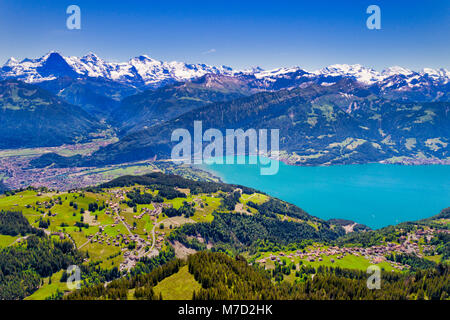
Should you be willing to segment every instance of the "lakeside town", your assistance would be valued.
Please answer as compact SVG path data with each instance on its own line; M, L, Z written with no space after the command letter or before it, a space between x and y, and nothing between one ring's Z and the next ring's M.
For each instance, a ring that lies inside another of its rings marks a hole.
M103 174L103 170L92 170L96 168L77 167L63 168L55 168L51 166L44 168L32 168L30 161L39 157L44 154L55 153L65 156L78 155L88 156L100 148L108 145L116 141L114 137L110 139L97 139L90 142L77 144L65 145L54 147L29 148L6 150L0 150L0 179L8 188L13 190L29 186L38 187L43 187L63 191L80 188L90 185L94 185L108 180L108 176Z

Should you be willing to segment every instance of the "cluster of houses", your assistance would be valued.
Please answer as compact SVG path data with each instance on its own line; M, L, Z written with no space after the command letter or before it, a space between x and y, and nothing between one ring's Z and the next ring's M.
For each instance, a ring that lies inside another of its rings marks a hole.
M135 266L139 259L145 255L151 246L151 238L149 242L136 235L130 235L125 243L133 241L137 244L134 249L130 250L126 247L122 248L123 255L125 260L120 264L119 270L128 270ZM154 252L150 252L151 255Z
M137 255L130 251L125 251L124 254L124 260L120 265L119 270L121 271L128 270L135 266L139 259L139 258Z
M373 264L377 264L386 260L394 269L402 270L410 267L386 259L386 256L396 253L403 254L410 254L419 257L423 257L423 252L433 252L435 248L431 245L423 244L419 245L418 243L421 238L425 238L427 242L432 238L435 233L446 232L450 232L447 230L439 230L428 228L423 228L409 233L405 236L400 236L400 244L391 242L384 245L371 246L366 248L360 247L339 247L335 246L323 248L318 245L314 245L313 249L308 251L304 250L298 250L294 253L285 254L284 252L279 252L277 256L273 254L267 258L263 258L256 261L261 264L266 264L269 260L279 262L284 258L290 259L294 263L297 256L300 260L304 259L310 262L323 261L324 256L333 256L330 260L331 263L336 263L335 259L341 259L347 255L360 256L365 258Z
M103 174L90 172L89 168L70 167L68 168L58 168L52 167L44 168L28 169L31 157L15 156L5 157L0 158L0 173L8 177L7 184L10 189L17 189L30 185L36 187L45 187L49 189L64 191L75 189L82 189L87 185L96 185L106 180ZM86 172L89 174L78 174L82 172Z
M114 190L109 190L108 193L109 193L115 198L118 200L122 201L125 200L126 194L125 190L121 189L112 189Z
M115 236L111 236L105 233L104 232L104 226L99 226L99 231L95 234L88 237L89 241L92 243L104 244L110 246L120 247L123 243L124 245L121 250L123 252L124 260L120 266L120 270L131 269L146 251L146 249L152 245L152 240L150 236L144 239L135 234L132 234L130 230L133 229L120 214L121 210L119 202L126 199L124 190L117 189L119 190L110 190L109 192L112 196L109 201L106 201L107 205L105 212L106 215L110 215L114 220L111 226L114 227L121 223L128 229L129 234L120 233ZM131 250L126 246L135 242L135 246ZM120 201L118 202L112 200L113 198Z
M146 214L148 214L153 222L156 222L159 216L162 212L162 209L172 207L172 204L168 203L153 203L153 205L154 209L152 210L144 207L139 215L134 215L134 218L137 219L142 219L142 217Z
M103 230L100 226L100 229L96 234L89 236L90 241L93 243L112 245L119 247L122 243L128 244L130 242L129 237L129 236L122 234L120 234L115 237L113 237L103 233Z
M132 250L130 250L126 247L122 248L124 259L120 266L120 270L128 270L132 268L142 256L155 254L154 249L148 254L147 249L152 247L152 235L150 234L144 239L135 234L125 235L121 234L116 237L122 237L125 244L128 244L132 242L136 242L136 247ZM122 201L126 200L126 192L120 189L109 191L114 198L120 201L118 202L108 201L108 208L111 210L106 212L106 214L114 214L114 226L121 222L130 230L135 229L127 223L124 218L120 216L120 212L121 212L119 203ZM156 222L162 212L163 208L167 208L172 206L172 204L164 203L152 203L154 210L143 207L139 215L134 215L133 218L138 220L142 219L144 215L148 214L153 222ZM155 230L155 242L154 246L157 250L161 249L164 242L164 233Z
M158 250L161 249L162 246L164 242L164 234L163 232L155 231L155 246Z
M141 238L137 235L130 235L125 243L133 241L136 243L135 249L131 250L125 247L122 249L124 260L119 266L120 271L124 270L128 270L136 265L138 261L147 251L146 249L151 247L151 242L146 241Z

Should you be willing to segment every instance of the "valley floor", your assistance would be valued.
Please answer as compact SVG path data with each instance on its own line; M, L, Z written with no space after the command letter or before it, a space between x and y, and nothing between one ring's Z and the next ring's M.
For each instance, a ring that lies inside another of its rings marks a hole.
M101 167L79 167L55 168L51 166L41 169L30 168L29 162L34 159L44 154L53 152L63 156L81 155L85 156L90 154L98 149L116 141L115 137L114 139L100 140L89 143L56 147L6 150L0 150L0 182L3 181L6 187L13 190L29 186L39 187L43 187L65 191L72 189L83 188L89 186L94 186L124 175L136 175L159 171L175 174L179 174L189 178L202 179L206 181L218 181L219 179L206 172L191 167L175 165L170 161L165 160L157 161L150 160L146 161L139 161L114 165L109 165Z

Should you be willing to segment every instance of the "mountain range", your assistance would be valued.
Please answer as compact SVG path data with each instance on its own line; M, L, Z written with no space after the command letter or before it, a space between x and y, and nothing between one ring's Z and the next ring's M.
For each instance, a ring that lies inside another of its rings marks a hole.
M168 159L175 142L171 142L171 132L178 128L187 128L193 135L193 122L201 119L204 130L215 127L224 133L226 128L259 129L271 128L280 129L280 149L287 152L289 162L300 165L324 165L374 162L401 157L436 159L447 159L450 133L449 103L443 102L428 102L424 103L392 101L379 97L354 80L344 79L330 86L312 84L306 87L272 92L263 92L227 101L211 103L186 112L175 118L125 135L117 142L99 150L90 157L73 159L73 163L84 166L120 163L156 157ZM52 156L49 154L33 163L38 166L51 164ZM61 164L67 165L67 159Z
M56 52L51 52L37 59L25 59L21 61L11 58L0 68L0 79L14 78L29 83L38 83L64 77L75 78L99 78L146 89L160 87L172 82L182 82L198 78L207 74L212 74L241 77L246 77L256 87L267 90L275 90L291 86L308 81L332 82L341 78L351 78L368 85L378 84L382 90L406 88L411 89L428 86L443 86L448 84L450 79L450 71L443 68L439 69L425 68L419 72L396 66L388 68L380 72L370 68L359 65L336 64L314 71L307 71L299 67L281 68L270 70L264 70L259 67L246 70L235 70L230 67L224 66L217 67L204 64L191 64L180 62L165 62L153 59L146 55L133 58L126 62L108 62L91 53L81 57L65 57Z
M10 58L1 69L0 74L0 78L13 78L25 81L25 82L34 83L56 79L61 77L80 78L100 78L126 84L131 84L136 87L159 87L168 83L176 81L184 81L205 75L206 73L223 74L232 74L232 69L227 67L214 67L201 64L189 64L177 62L162 62L143 55L132 59L127 62L119 63L107 62L92 53L90 53L80 58L76 57L65 57L56 52L51 52L38 59L25 59L19 62L14 58Z
M0 148L52 145L79 141L106 128L112 128L120 138L118 142L100 150L88 158L64 158L49 154L36 161L36 167L54 163L64 166L74 164L95 165L145 159L151 157L168 157L171 146L170 131L178 127L191 128L194 120L202 120L206 126L222 129L229 128L280 128L281 148L289 162L308 165L346 163L360 163L404 158L448 160L449 130L450 72L444 69L426 69L414 71L399 67L391 67L381 72L359 65L334 65L315 71L307 71L299 67L264 70L258 67L247 70L236 70L225 66L217 67L200 64L158 61L147 56L140 56L123 63L107 62L92 53L82 57L64 57L55 51L37 59L8 60L0 70L1 87L0 104L3 114L2 123L16 123L21 134L14 138L12 126L5 126L2 133L6 138ZM35 128L59 133L47 136L43 133L36 138L31 134ZM35 119L35 114L44 115Z

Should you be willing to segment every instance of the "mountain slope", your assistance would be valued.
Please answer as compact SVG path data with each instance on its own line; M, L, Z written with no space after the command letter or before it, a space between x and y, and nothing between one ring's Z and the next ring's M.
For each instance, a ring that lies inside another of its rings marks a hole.
M119 127L122 133L128 133L133 132L176 118L182 114L211 103L232 100L259 91L256 89L248 86L246 81L237 77L209 74L197 79L183 83L178 83L170 85L154 90L148 90L136 95L125 98L113 114L112 118L113 122Z
M87 139L90 133L96 132L105 128L92 117L78 107L71 105L56 97L49 92L36 86L13 80L9 80L0 82L0 135L2 138L0 141L0 148L12 148L42 146L55 146L67 143L72 143Z
M227 102L210 104L186 113L161 125L156 126L127 135L118 142L101 149L90 158L85 158L85 164L117 163L156 157L170 158L171 148L176 144L170 141L172 131L177 128L186 128L192 133L194 120L202 120L204 130L215 127L224 133L226 129L250 128L259 129L280 129L280 148L290 154L288 161L292 163L312 165L325 164L362 163L378 161L399 157L447 159L449 149L450 125L449 113L450 107L449 103L408 103L391 101L379 98L355 81L343 80L332 86L311 85L307 87L270 93L265 92Z
M80 78L62 77L53 80L49 80L37 83L38 86L49 91L70 103L79 106L85 111L98 119L104 119L109 120L110 116L119 106L121 100L128 96L136 94L140 91L131 85L124 84L101 78Z
M347 233L340 225L349 221L325 221L309 214L298 207L247 187L214 182L196 181L158 172L140 176L122 176L98 186L57 193L35 188L19 189L0 197L0 234L8 236L23 236L15 242L3 242L0 248L0 274L4 275L0 284L0 298L7 299L64 299L157 299L155 285L165 278L174 283L169 287L185 291L196 290L196 298L251 299L275 298L330 299L416 299L419 291L429 299L445 298L449 282L448 260L450 252L448 227L450 212L448 208L431 218L413 222L406 222L377 230ZM382 290L367 290L367 267L375 264L381 268L383 283ZM73 264L80 266L84 281L81 290L69 289L64 283L70 275L66 267ZM168 278L187 265L183 275L195 277L186 283L179 277ZM111 216L117 217L117 223L112 223ZM46 234L57 235L59 239L54 239ZM268 294L276 289L276 297ZM200 284L190 288L196 281Z

